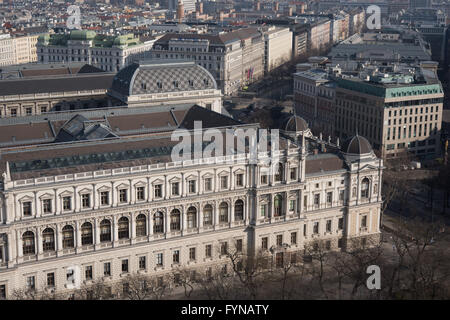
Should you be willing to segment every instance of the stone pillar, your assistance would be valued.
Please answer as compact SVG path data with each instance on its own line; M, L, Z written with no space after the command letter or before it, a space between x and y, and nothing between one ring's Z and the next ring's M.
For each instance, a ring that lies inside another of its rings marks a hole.
M112 225L113 241L113 242L114 247L117 243L119 239L118 236L118 221L116 217L115 218L114 216Z
M94 223L94 243L95 245L99 245L100 243L100 222L99 220L95 220Z
M169 187L167 177L167 175L165 175L164 178L164 192L163 190L164 194L164 199L167 200L169 196Z
M59 225L57 225L57 233L56 231L57 238L57 242L56 251L58 252L63 250L63 244L62 233L61 226Z
M181 229L183 232L184 233L187 229L187 209L185 205L183 205L181 211L181 220L182 226L181 224Z
M166 208L166 210L164 214L164 228L163 232L167 234L169 231L170 214Z
M35 232L35 238L36 254L38 255L42 253L43 253L43 246L42 237L39 231L39 229L36 229Z
M148 215L147 231L149 236L152 236L153 234L153 213L150 211Z
M271 209L270 210L270 214L268 211L268 217L272 218L273 216L274 218L274 199L275 195L273 193L271 194L270 195L270 205Z
M215 229L216 229L219 223L219 202L217 201L215 201L213 209L213 224Z
M233 200L231 202L229 213L230 211L229 222L230 220L230 225L233 226L235 219L235 214L234 210L235 208Z
M81 226L80 222L76 222L76 241L75 246L78 250L79 249L83 246L82 245L81 230Z
M200 204L198 210L198 215L197 213L198 217L197 226L200 232L200 229L203 229L203 218L204 220L203 208L202 204Z
M130 231L131 238L131 242L134 243L136 239L136 215L133 213L131 213L130 219L130 223L131 233Z

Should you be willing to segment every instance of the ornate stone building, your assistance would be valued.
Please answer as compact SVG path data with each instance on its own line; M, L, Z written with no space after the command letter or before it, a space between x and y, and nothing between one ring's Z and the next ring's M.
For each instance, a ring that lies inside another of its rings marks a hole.
M70 289L70 276L74 269L79 270L80 282L88 284L100 278L111 284L128 274L137 272L161 277L181 265L202 273L217 265L225 265L228 261L224 254L227 248L239 244L244 251L271 250L278 263L284 259L286 252L301 253L306 244L322 238L330 250L345 249L347 241L356 237L378 237L380 219L382 163L374 154L368 141L360 136L353 137L343 145L341 150L311 135L303 120L295 118L289 120L279 138L279 150L258 153L260 162L252 163L248 153L173 162L170 154L177 141L171 141L171 128L159 129L151 134L38 145L32 147L3 149L0 164L2 175L0 186L0 293L3 298L11 295L14 289L24 288L62 292ZM246 125L199 107L197 117L184 118L182 127L189 131L194 128L194 119L203 119L203 129L217 127L221 119L220 133L227 128L251 129L256 125ZM275 172L263 160L278 159Z

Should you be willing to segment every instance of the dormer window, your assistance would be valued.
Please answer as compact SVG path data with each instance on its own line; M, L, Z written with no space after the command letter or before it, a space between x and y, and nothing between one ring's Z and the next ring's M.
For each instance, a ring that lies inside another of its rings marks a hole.
M173 81L173 86L174 88L178 88L178 81Z
M209 85L209 80L205 78L204 80L204 84L207 85Z
M194 81L192 80L188 80L189 86L192 87L194 86Z
M146 84L147 83L142 82L141 85L141 89L146 90L147 89Z
M160 89L162 89L163 85L162 87L162 82L157 82L157 87Z

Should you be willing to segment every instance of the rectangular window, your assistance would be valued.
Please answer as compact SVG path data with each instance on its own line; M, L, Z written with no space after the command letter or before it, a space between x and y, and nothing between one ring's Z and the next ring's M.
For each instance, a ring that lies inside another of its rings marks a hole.
M189 258L191 261L196 260L196 248L189 248Z
M6 285L0 285L0 300L5 299L6 299Z
M206 191L212 191L212 178L205 178L204 182L205 190Z
M127 189L120 189L119 192L119 202L122 203L126 203L127 201Z
M195 193L196 191L196 180L189 180L188 185L189 183L189 193Z
M128 259L123 259L121 265L122 274L123 273L128 273Z
M344 192L346 191L342 190L339 192L339 201L342 202L344 201L344 195L345 193Z
M35 276L28 276L27 279L26 285L28 290L35 290Z
M307 196L305 194L303 204L305 210L307 210L308 203L307 199L308 200Z
M211 258L212 256L212 245L208 244L210 245L206 245L205 248L205 255L207 258Z
M31 216L32 214L32 203L30 202L23 202L22 207L23 205L23 215L26 216Z
M161 198L162 196L162 185L160 184L158 184L154 186L154 197L157 198Z
M32 108L31 107L27 107L26 110L26 115L32 115Z
M82 197L82 208L89 208L90 206L90 194L83 194Z
M156 265L159 266L163 266L163 255L162 253L158 253L156 257L157 258L156 261Z
M338 248L342 248L343 246L343 239L341 238L339 239L338 240Z
M176 182L171 184L172 188L172 195L179 195L179 182Z
M136 197L137 195L137 200L140 201L145 200L145 187L137 187L137 192Z
M290 200L289 203L289 211L294 211L295 209L295 200Z
M243 174L237 174L236 177L236 186L240 186L239 187L243 186Z
M314 234L318 234L319 232L319 222L314 222L313 228L313 232Z
M262 217L266 217L266 205L264 204L262 204L260 208L261 216Z
M238 239L236 242L236 248L237 252L242 252L243 247L243 243L242 239Z
M268 248L268 239L267 237L263 237L261 242L261 246L263 250L267 250Z
M297 168L291 168L290 171L290 179L292 180L296 180L297 178Z
M40 108L41 111L39 112L43 113L47 112L47 107L43 106L41 107Z
M221 255L226 255L228 252L228 243L226 242L222 242L221 245Z
M85 276L86 280L92 280L93 278L93 267L91 266L86 266L85 269Z
M264 185L268 183L268 178L266 177L268 177L266 173L261 173L261 184L262 184Z
M44 199L43 202L43 213L51 213L52 211L52 203L51 199Z
M67 197L63 197L63 210L71 210L71 197L69 196L65 196Z
M277 235L276 238L276 242L277 246L281 246L283 242L283 235Z
M344 222L343 218L339 218L338 223L338 228L339 230L343 230Z
M327 220L326 223L326 230L327 232L331 232L332 230L331 231L332 225L332 220Z
M327 204L330 205L332 204L332 192L327 192Z
M55 285L55 277L54 273L47 273L47 287L54 287Z
M314 204L315 208L318 208L320 204L320 194L315 194L314 197Z
M146 268L146 258L145 256L141 256L140 258L139 256L139 269L141 270L145 270Z
M291 243L292 245L297 244L297 232L292 232L291 235Z
M100 193L101 205L109 205L109 193L108 191L104 191Z
M326 240L325 246L326 250L331 250L331 242L329 239L327 242Z
M365 214L363 217L362 215L361 223L361 227L363 228L367 227L367 217Z
M306 236L307 230L307 226L308 225L304 224L303 233L304 236Z
M180 251L178 250L174 250L173 253L173 263L175 264L179 264L180 262Z
M111 276L111 265L108 261L107 263L104 263L104 276Z
M220 180L221 189L227 189L228 187L228 176L222 176L221 175Z

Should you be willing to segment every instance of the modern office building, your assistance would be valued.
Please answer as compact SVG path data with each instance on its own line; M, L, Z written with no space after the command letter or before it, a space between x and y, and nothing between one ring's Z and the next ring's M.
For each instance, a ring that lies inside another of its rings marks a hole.
M281 65L291 60L292 56L292 41L293 35L289 28L282 28L274 26L263 29L264 41L264 66L265 72L269 72Z
M336 133L339 138L344 139L358 133L366 137L383 158L389 158L402 155L406 150L420 158L434 158L440 154L440 139L444 93L442 86L435 74L426 71L426 75L389 74L385 73L376 74L364 80L356 78L336 77Z

